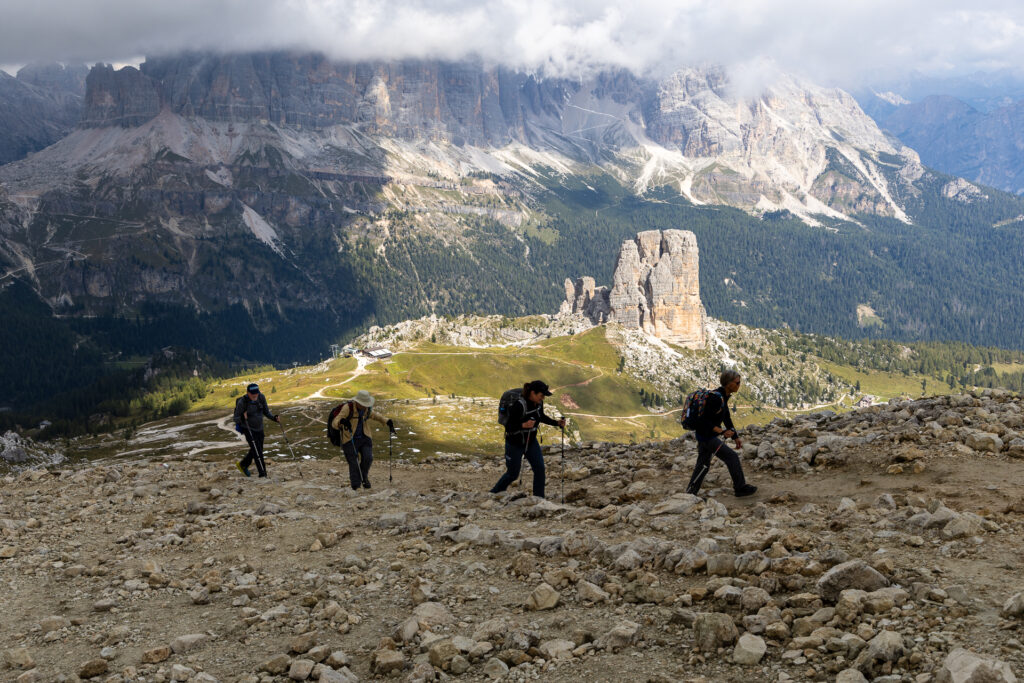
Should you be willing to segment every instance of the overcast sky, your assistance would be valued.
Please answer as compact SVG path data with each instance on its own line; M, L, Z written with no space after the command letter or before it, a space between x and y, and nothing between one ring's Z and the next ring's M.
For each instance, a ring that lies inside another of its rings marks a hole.
M1024 66L1024 1L858 0L843 3L812 0L173 0L0 0L0 65L12 66L40 60L119 63L137 61L140 57L189 49L233 51L275 48L317 50L339 59L423 57L451 59L474 55L492 61L557 75L577 76L596 66L619 65L641 72L707 62L735 65L770 64L826 83L852 87L911 72L941 75Z

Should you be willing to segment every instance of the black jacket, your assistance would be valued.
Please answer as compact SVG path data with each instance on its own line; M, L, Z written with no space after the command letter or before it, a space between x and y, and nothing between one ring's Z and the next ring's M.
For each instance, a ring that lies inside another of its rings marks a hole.
M713 430L723 424L728 429L735 430L728 405L728 397L723 386L710 393L706 400L705 406L700 418L700 422L695 432L698 441L708 441L719 436Z
M270 411L264 395L260 393L255 401L251 400L246 394L237 399L234 411L234 420L236 425L241 425L243 416L244 416L250 432L263 432L263 416L274 419L274 415ZM245 428L243 425L243 433Z
M532 419L538 422L552 426L559 426L558 422L544 413L543 403L534 404L524 398L520 398L509 407L509 418L505 428L506 438L519 437L528 440L529 435L537 431L538 426L535 424L533 428L528 430L522 428L522 423Z

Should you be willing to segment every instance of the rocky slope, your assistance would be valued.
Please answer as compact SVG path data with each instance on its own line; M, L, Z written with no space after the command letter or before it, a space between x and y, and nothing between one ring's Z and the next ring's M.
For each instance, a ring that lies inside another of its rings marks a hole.
M66 67L58 64L39 64L23 67L15 78L0 70L0 165L17 160L57 142L73 130L79 121L85 89L85 78L88 71L84 65Z
M1017 563L1024 541L1022 403L1002 391L901 402L844 415L817 414L746 431L747 476L762 488L754 498L737 500L725 493L725 468L715 466L701 498L680 494L695 456L690 440L632 446L589 443L565 453L565 503L560 502L557 453L549 454L548 501L515 490L498 496L481 493L499 474L498 462L397 463L391 485L378 464L372 490L352 493L333 461L271 462L271 480L242 479L226 459L126 458L30 471L0 481L0 577L10 589L0 624L6 678L21 681L200 681L521 680L630 680L803 681L1013 681L1024 665L1024 599Z

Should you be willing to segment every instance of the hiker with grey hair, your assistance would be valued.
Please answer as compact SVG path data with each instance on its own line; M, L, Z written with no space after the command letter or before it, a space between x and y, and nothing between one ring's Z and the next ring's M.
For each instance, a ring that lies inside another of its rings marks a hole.
M733 424L728 405L729 398L738 391L741 383L741 375L734 370L725 370L720 377L721 387L710 392L706 392L700 414L692 417L684 415L684 419L692 420L697 441L698 455L696 464L686 492L697 496L714 456L725 462L731 476L735 495L741 497L752 495L757 491L757 487L746 483L739 455L724 443L724 439L733 438L737 449L742 448L742 442Z
M365 424L367 420L373 420L387 426L391 433L396 432L393 420L373 410L375 399L367 390L359 390L354 398L341 405L331 423L331 427L340 432L342 449L349 466L350 482L353 490L358 490L361 486L367 489L372 488L368 476L373 459L373 443Z

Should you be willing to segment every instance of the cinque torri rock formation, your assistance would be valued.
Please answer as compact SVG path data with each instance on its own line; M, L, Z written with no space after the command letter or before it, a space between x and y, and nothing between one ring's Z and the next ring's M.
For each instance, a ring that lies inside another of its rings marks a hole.
M681 230L652 230L638 233L635 239L623 241L614 273L612 288L596 287L593 277L565 281L566 299L560 311L567 313L583 313L595 323L617 322L628 328L642 330L657 337L691 348L703 348L706 342L705 323L706 314L699 295L699 254L696 237L692 232Z

